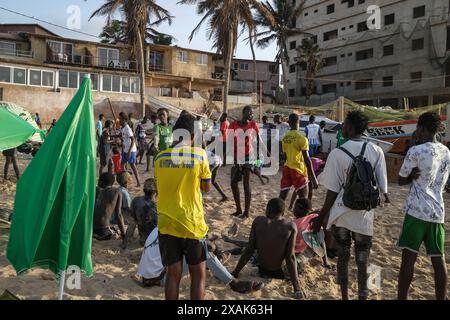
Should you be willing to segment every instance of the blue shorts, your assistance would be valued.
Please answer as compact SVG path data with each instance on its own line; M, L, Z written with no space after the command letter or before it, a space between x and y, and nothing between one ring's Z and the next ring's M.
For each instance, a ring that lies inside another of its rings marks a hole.
M137 160L137 152L131 152L130 155L129 159L128 157L128 153L124 152L122 152L122 164L128 163L131 164L136 164Z

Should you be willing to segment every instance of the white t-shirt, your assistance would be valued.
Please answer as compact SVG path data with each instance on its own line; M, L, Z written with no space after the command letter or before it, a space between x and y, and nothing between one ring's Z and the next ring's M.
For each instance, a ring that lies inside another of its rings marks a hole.
M279 130L279 141L283 141L282 140L286 134L290 129L290 127L286 122L282 122L278 124L276 124L276 129Z
M127 123L121 130L123 142L123 152L127 153L130 147L131 143L131 137L134 137L133 132ZM136 143L134 142L131 148L131 152L137 152L137 150Z
M146 279L150 279L155 278L160 276L164 269L161 256L159 247L158 234L158 229L159 228L155 227L148 237L145 243L144 250L142 254L138 268L138 275Z
M329 154L323 173L319 176L319 181L326 189L338 193L337 199L330 211L327 228L328 230L333 225L345 228L354 232L370 236L373 236L373 229L374 211L356 210L350 209L343 204L343 200L344 186L353 161L345 152L337 148ZM384 154L381 148L372 143L368 143L364 156L371 164L374 171L380 193L387 193L387 186L388 188L386 165ZM356 157L360 154L364 141L349 140L342 146Z
M317 124L313 123L308 125L307 125L306 129L307 129L308 136L307 136L309 144L310 145L320 145L320 137L319 139L320 126Z
M412 182L410 190L404 209L405 213L421 220L434 223L444 223L445 211L443 196L443 192L446 183L449 177L450 167L450 152L447 147L440 143L426 143L410 148L405 158L399 174L402 177L408 177L415 167L419 168L421 172L419 178Z

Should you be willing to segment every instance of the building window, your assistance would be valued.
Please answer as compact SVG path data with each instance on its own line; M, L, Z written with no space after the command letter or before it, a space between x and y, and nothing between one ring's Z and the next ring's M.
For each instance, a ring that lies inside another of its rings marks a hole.
M387 76L383 77L383 87L392 87L393 85L393 76Z
M394 54L394 46L392 43L391 45L387 45L383 47L383 56L390 56Z
M413 16L414 20L415 18L419 18L425 16L425 12L426 6L424 5L422 6L421 6L413 8Z
M135 77L131 77L130 81L131 91L133 93L139 93L140 91L140 85L139 78Z
M274 65L269 65L268 68L269 73L274 74L276 71L276 66Z
M299 64L300 68L302 71L306 71L307 67L306 61L305 63L304 61Z
M411 83L420 83L422 80L422 72L412 72L411 75Z
M348 7L349 8L353 7L355 3L355 1L353 0L341 0L341 4L343 4L347 3Z
M188 63L188 52L184 51L177 51L176 57L177 61L177 62L184 63Z
M357 24L357 32L360 33L358 32L363 32L369 30L367 26L367 21L364 21Z
M447 27L447 35L446 46L446 50L450 50L450 27Z
M424 49L424 38L421 38L417 39L413 39L412 42L412 49L413 51L420 50Z
M55 41L48 41L48 45L50 48L52 52L52 60L54 61L67 62L72 62L73 52L73 45L74 44Z
M54 85L54 73L52 72L46 71L42 71L42 77L41 75L42 83L41 85L47 87L53 87Z
M318 37L317 36L317 35L311 37L313 43L316 44L317 44Z
M3 66L0 66L0 82L4 82L9 83L11 82L11 68Z
M292 41L291 43L290 41L290 50L292 50L296 49L296 41Z
M288 94L289 92L289 97L294 97L295 95L295 89L289 89Z
M334 57L328 57L324 59L324 66L332 66L337 64L337 56L332 56Z
M232 66L233 70L238 70L238 68L239 64L236 62L234 62Z
M358 4L364 4L365 2L365 0L358 0Z
M337 87L336 84L327 84L322 86L322 92L323 94L330 93L334 93L337 91Z
M353 29L354 27L354 25L349 25L349 29Z
M294 64L292 65L290 65L289 69L289 73L295 73L296 71L296 65Z
M109 67L113 68L119 64L120 63L119 58L119 50L114 48L98 48L98 62L99 66Z
M309 15L308 12L305 12L304 15L305 17Z
M372 79L360 79L362 80L357 80L355 83L355 90L361 90L368 89L372 88Z
M338 36L338 30L336 29L337 30L328 31L330 32L325 32L323 35L323 41L328 41L334 39L336 39Z
M356 61L366 60L369 59L373 58L373 49L368 49L364 50L358 51L356 53Z
M130 82L130 78L128 77L121 77L121 91L125 93L130 93L130 87L131 89Z
M395 13L391 13L393 14L385 15L384 18L384 22L385 26L394 24L395 22Z
M78 72L60 70L59 73L59 87L66 88L71 88L75 89L78 88L78 83L79 77Z
M207 65L208 63L208 55L206 54L198 54L196 59L197 59L196 63L199 65Z
M13 82L16 84L21 84L25 85L26 83L26 69L18 68L14 68L13 71ZM49 73L53 76L53 73L51 72ZM53 83L50 85L53 86ZM52 78L53 81L53 77Z
M12 55L15 56L16 54L16 45L14 42L10 42L0 41L0 54L8 55Z
M331 4L327 6L327 14L330 14L335 12L335 4Z
M29 81L29 85L34 86L54 87L53 86L54 82L54 73L52 72L39 70L31 69L30 68L28 77Z
M241 63L240 66L240 70L248 71L249 69L249 64L247 63Z

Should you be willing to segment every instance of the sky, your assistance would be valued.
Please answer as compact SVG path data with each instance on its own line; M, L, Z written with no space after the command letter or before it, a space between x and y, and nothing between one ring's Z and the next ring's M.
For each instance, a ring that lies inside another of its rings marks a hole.
M104 1L99 0L1 0L0 7L19 12L38 19L43 20L66 27L68 23L77 21L71 18L74 12L71 6L78 6L80 15L80 23L78 31L96 36L101 33L102 28L105 23L105 18L100 17L93 18L90 22L88 20L92 12L100 6ZM178 46L207 51L212 51L212 42L206 40L206 28L204 27L197 33L191 43L189 43L188 37L201 18L196 14L195 7L191 5L181 5L177 4L178 0L159 0L158 3L171 12L175 18L171 26L164 24L159 27L159 31L170 34L175 37L176 41L173 44ZM82 34L67 30L12 13L0 9L0 23L37 23L55 33L65 37L93 41L99 41L98 38ZM259 60L266 60L273 61L275 56L276 46L277 45L273 44L265 49L256 49L256 58ZM236 54L236 58L247 59L252 59L250 48L244 39L240 39ZM72 24L71 29L75 26Z

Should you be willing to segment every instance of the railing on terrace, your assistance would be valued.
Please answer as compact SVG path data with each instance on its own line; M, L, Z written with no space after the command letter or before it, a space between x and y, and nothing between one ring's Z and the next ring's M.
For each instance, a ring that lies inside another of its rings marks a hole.
M107 69L126 70L137 71L137 61L133 60L125 60L113 59L99 58L94 56L88 55L78 55L76 54L70 55L63 53L54 53L47 55L47 62L60 64L67 65L73 65L91 67L97 67Z
M33 51L23 50L14 50L6 48L0 48L0 55L10 56L19 57L29 58L33 58L34 54Z

